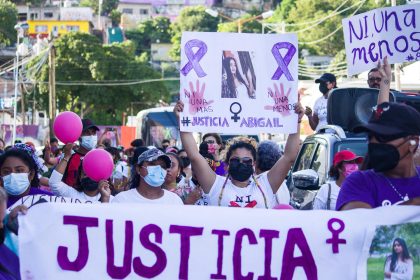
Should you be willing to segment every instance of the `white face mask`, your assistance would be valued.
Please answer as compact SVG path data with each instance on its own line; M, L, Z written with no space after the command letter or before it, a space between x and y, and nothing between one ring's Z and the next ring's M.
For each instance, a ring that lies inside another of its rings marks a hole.
M97 136L95 135L91 136L82 136L81 139L81 145L88 150L92 150L92 149L96 148L97 144Z
M29 177L29 173L12 173L8 175L3 177L3 185L6 191L9 195L16 196L20 195L26 191L30 185Z

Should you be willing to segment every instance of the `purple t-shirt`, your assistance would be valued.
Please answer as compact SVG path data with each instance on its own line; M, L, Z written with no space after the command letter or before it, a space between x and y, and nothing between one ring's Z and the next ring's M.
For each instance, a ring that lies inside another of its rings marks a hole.
M3 244L1 244L0 247L0 266L2 266L0 269L0 280L12 280L21 279L20 277L19 266L19 261L17 256L9 249Z
M54 195L51 193L38 188L34 188L32 186L28 194L26 195L34 195L39 194L50 195L48 196ZM9 195L8 198L7 204L7 208L8 208L14 204L17 201L22 197L20 196L13 196Z
M420 196L420 179L418 175L408 178L386 178L380 173L376 173L372 170L366 170L364 171L357 171L348 176L344 181L338 196L336 207L337 210L349 202L358 201L369 204L373 208L383 206L387 206L404 202L403 198L407 196L409 200ZM420 167L417 167L417 170L420 174ZM396 190L391 185L388 180L392 183Z
M217 175L224 176L227 174L226 167L225 169L226 163L225 165L224 161L220 161L220 165L216 168L215 172Z

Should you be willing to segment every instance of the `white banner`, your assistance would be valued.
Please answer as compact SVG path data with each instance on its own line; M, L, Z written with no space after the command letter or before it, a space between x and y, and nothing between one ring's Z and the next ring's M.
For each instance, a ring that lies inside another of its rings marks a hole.
M377 63L387 56L389 63L410 62L420 60L420 4L406 5L377 9L348 18L342 20L344 34L348 72L349 75L354 75L376 67Z
M279 279L283 280L300 279L365 279L369 247L377 225L389 225L420 221L419 207L397 206L372 210L357 210L344 212L242 209L215 207L113 204L71 204L44 203L32 207L26 216L21 216L19 220L20 227L19 240L22 279L142 279L146 278L165 279Z
M298 97L297 91L298 73L298 47L296 34L253 34L190 32L184 32L181 43L180 97L185 106L180 122L181 131L200 132L214 132L232 134L254 134L259 132L276 133L296 133L297 116L294 111Z

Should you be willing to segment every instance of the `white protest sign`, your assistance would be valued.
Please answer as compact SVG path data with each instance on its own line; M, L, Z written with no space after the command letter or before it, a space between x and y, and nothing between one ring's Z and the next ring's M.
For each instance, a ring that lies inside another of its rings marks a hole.
M344 34L348 73L351 76L376 67L377 63L387 56L389 63L410 62L420 60L420 4L406 5L377 9L348 18L342 20Z
M180 127L181 131L249 134L261 132L274 133L295 133L297 128L297 116L294 111L298 98L297 88L298 76L298 47L296 34L255 34L184 32L182 36L181 45L180 98L185 104L184 111L180 117Z
M19 234L20 264L22 279L142 279L146 278L163 279L274 279L288 280L295 279L357 279L357 269L368 259L362 246L370 246L364 244L368 226L398 224L420 221L419 207L399 206L370 210L358 210L341 212L329 211L309 211L246 209L215 207L115 204L69 204L44 203L32 207L27 215L19 218L20 229Z

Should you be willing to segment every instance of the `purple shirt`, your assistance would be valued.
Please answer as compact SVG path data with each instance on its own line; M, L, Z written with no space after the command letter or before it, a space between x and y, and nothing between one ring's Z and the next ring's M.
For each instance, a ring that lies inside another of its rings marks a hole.
M216 169L215 172L217 175L224 176L228 173L227 172L225 168L226 164L225 165L224 161L220 161L219 160L220 164Z
M338 211L341 207L350 202L357 201L363 202L369 204L372 208L403 203L406 195L410 200L416 197L420 197L420 179L418 175L408 178L386 178L381 173L377 173L372 170L366 170L364 171L357 171L348 176L343 182L337 201L336 208ZM416 167L418 172L420 173L420 167Z
M51 193L38 188L34 188L32 186L28 194L26 195L34 195L39 194L50 195L48 196L54 195ZM11 206L23 196L13 196L9 195L8 198L7 204L7 208L9 208Z
M0 247L0 280L12 280L21 279L20 277L19 266L19 261L17 256L9 249L3 244L1 244Z

